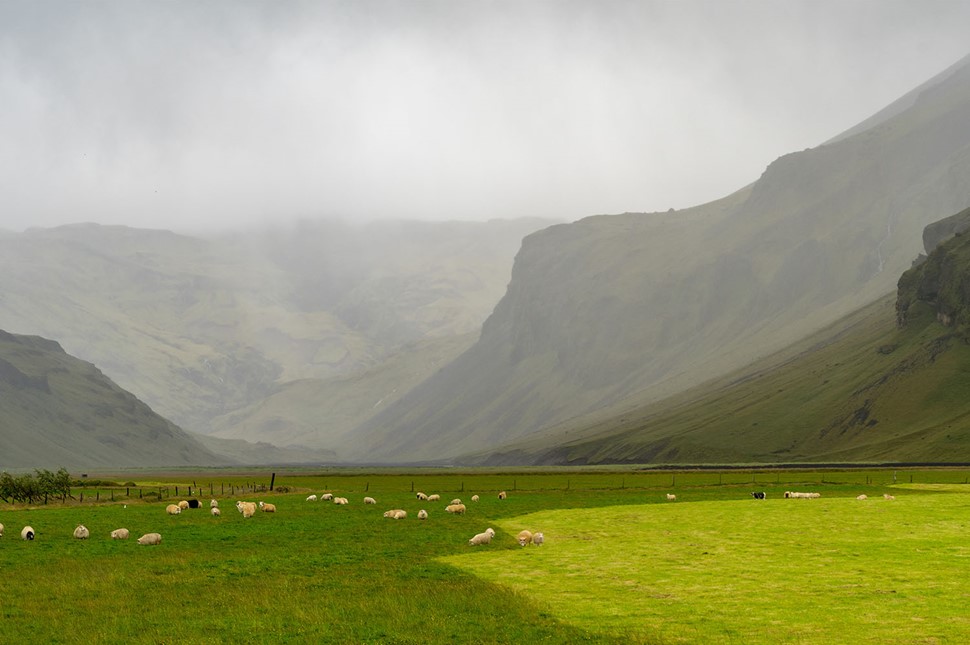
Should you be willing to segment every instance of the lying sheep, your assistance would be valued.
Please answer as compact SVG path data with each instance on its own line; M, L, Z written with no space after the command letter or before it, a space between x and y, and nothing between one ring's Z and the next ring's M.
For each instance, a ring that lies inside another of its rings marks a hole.
M454 498L450 503L451 505L455 505L462 504L462 500L458 498Z
M541 546L544 541L544 536L542 532L537 532L533 534L532 539L533 544L537 546Z
M677 495L668 493L667 495L666 493L666 499L669 501L674 501L676 500L676 496Z
M315 494L310 494L306 499L306 501L317 501L318 499L317 495Z
M517 539L518 543L523 547L531 543L532 543L533 535L529 530L523 530L518 534Z
M158 533L148 533L137 539L137 543L140 545L159 545L161 542L161 535Z
M3 535L4 526L1 522L0 524L0 537L4 536Z
M489 544L491 540L495 535L495 531L491 528L487 528L485 532L477 534L470 539L469 540L469 545L474 546L484 544Z
M130 534L128 529L124 528L120 528L112 531L110 535L111 535L111 539L117 540L118 539L128 539Z
M868 499L867 495L865 494L861 494L856 497L857 500L864 500Z
M820 493L810 492L811 493L803 492L792 492L786 491L784 495L785 498L792 498L811 499L820 498Z
M334 497L333 499L333 503L337 505L347 505L349 504L349 500L347 498L341 497Z
M507 494L506 491L500 491L498 494L498 498L499 500L503 500L507 498Z
M259 507L263 512L270 513L276 513L276 507L274 504L270 504L259 501Z
M440 495L438 494L432 494L428 496L427 501L432 502L436 501L440 501Z
M466 509L465 505L461 504L453 504L446 506L445 510L449 513L461 515L465 513Z
M28 525L23 528L21 532L21 536L23 540L27 541L31 541L35 539L35 532L33 528Z
M425 493L418 491L415 498L421 501L425 501L429 498L428 497Z
M183 500L178 502L178 505L181 510L187 510L189 507L189 503L187 500Z
M72 536L76 539L87 539L90 537L90 533L88 529L83 524L79 524L75 529Z
M366 497L362 500L365 505L369 504L372 505L376 505L376 502L377 503L375 499L371 497Z
M392 509L384 512L383 517L387 518L396 519L405 519L407 515L406 511L399 509Z
M334 497L332 493L325 493L320 496L320 500L325 501L329 501L333 500Z
M885 500L895 500L895 498L892 494L885 493L883 496ZM0 525L0 535L2 535L2 525Z
M420 520L424 520L428 518L428 514L426 510L422 509L420 509L416 517Z
M476 494L471 497L471 501L474 502L478 502L480 499L479 495Z
M166 508L166 512L171 515L177 515L181 513L181 507L175 504L169 504Z
M219 517L221 516L221 512L219 508L218 507L214 507L210 509L211 514L215 517Z
M213 498L210 502L210 508L217 508L219 505L217 500Z

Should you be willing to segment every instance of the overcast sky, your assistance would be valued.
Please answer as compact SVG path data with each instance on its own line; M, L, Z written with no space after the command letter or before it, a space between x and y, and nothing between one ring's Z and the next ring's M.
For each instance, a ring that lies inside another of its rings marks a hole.
M367 1L329 2L0 0L0 228L15 230L83 221L183 230L241 226L306 217L448 219L542 216L573 220L590 214L678 209L719 198L752 181L779 155L817 145L859 122L969 53L970 2L869 0L469 1Z

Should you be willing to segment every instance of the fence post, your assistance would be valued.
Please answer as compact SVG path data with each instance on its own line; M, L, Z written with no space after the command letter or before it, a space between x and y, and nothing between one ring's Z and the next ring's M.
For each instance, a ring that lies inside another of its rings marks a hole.
M83 503L83 490L80 494L80 497L79 502L82 503Z
M274 488L275 480L276 473L274 472L272 475L270 485L270 491L272 492Z

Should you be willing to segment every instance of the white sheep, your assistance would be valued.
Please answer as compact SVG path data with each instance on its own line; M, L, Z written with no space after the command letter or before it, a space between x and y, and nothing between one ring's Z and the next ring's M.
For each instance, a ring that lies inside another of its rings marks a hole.
M255 513L257 506L254 502L238 501L236 502L237 510L242 514L244 518L251 518Z
M503 500L507 498L507 494L506 491L500 491L498 494L498 498L499 500Z
M178 502L178 506L179 506L181 510L187 510L189 507L189 503L187 500L183 500Z
M325 493L320 496L321 501L329 501L333 500L334 496L332 493Z
M885 492L883 496L885 500L895 500L895 498L893 495L886 493ZM0 535L2 535L2 525L0 525Z
M479 495L476 494L471 497L471 501L474 502L478 502L480 499Z
M469 540L469 545L474 546L485 544L489 544L491 540L495 535L495 531L491 528L487 528L485 532L477 534L470 539Z
M783 494L785 498L793 498L812 499L820 497L820 493L810 492L812 493L802 492L791 492L787 491Z
M213 498L210 502L210 508L217 508L218 506L219 505L217 500Z
M461 515L465 513L466 509L465 505L461 504L453 504L446 506L445 510L449 513Z
M272 513L276 513L276 506L273 504L264 503L263 501L259 501L259 507L263 512Z
M111 535L111 539L128 539L130 534L128 529L124 528L120 528L112 531L110 535Z
M438 501L441 499L439 494L432 494L427 497L427 501L431 502Z
M669 493L667 494L666 495L666 499L669 501L676 501L676 495L674 494Z
M518 534L517 539L518 543L523 547L531 543L533 538L532 532L528 530L523 530Z
M31 541L35 539L35 532L33 528L28 525L23 528L21 532L21 536L23 540L27 541Z
M169 504L166 508L166 512L171 515L177 515L181 513L181 507L175 504Z
M416 498L421 501L425 501L429 498L428 497L425 493L419 491L419 492L416 493Z
M865 494L861 494L856 497L857 500L864 500L868 499L867 495Z
M405 510L399 509L393 509L388 511L384 512L383 516L386 518L397 519L404 519L408 516Z
M87 539L90 537L90 533L88 529L83 524L79 524L75 529L72 536L76 539Z
M148 533L137 539L137 543L140 545L157 545L161 543L161 535L158 533Z
M221 511L218 507L214 507L210 509L212 516L216 517L220 517L221 515Z
M376 502L377 503L375 499L371 497L364 497L363 502L366 505L376 505Z
M422 509L418 511L417 517L419 520L423 520L428 518L428 514L426 510Z
M3 535L4 526L1 522L0 524L0 537L4 536Z
M532 537L532 543L537 546L541 546L544 541L544 536L542 532L535 532Z
M450 504L453 505L455 505L462 504L462 500L458 498L454 498L456 499L451 500Z
M315 494L310 494L306 499L306 501L317 501L318 499L317 495Z
M349 500L347 498L343 497L334 497L333 499L333 503L337 505L347 505L349 504Z

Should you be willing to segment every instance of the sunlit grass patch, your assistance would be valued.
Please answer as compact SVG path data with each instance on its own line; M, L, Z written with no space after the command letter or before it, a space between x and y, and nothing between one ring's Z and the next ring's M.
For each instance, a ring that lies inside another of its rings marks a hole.
M562 620L591 631L648 635L670 642L809 643L970 642L970 618L966 609L970 600L970 550L966 538L970 524L970 495L918 495L896 499L738 500L548 511L495 522L503 532L490 549L441 559L486 579L509 587L539 602ZM544 531L547 544L537 548L512 546L512 537L523 528Z

